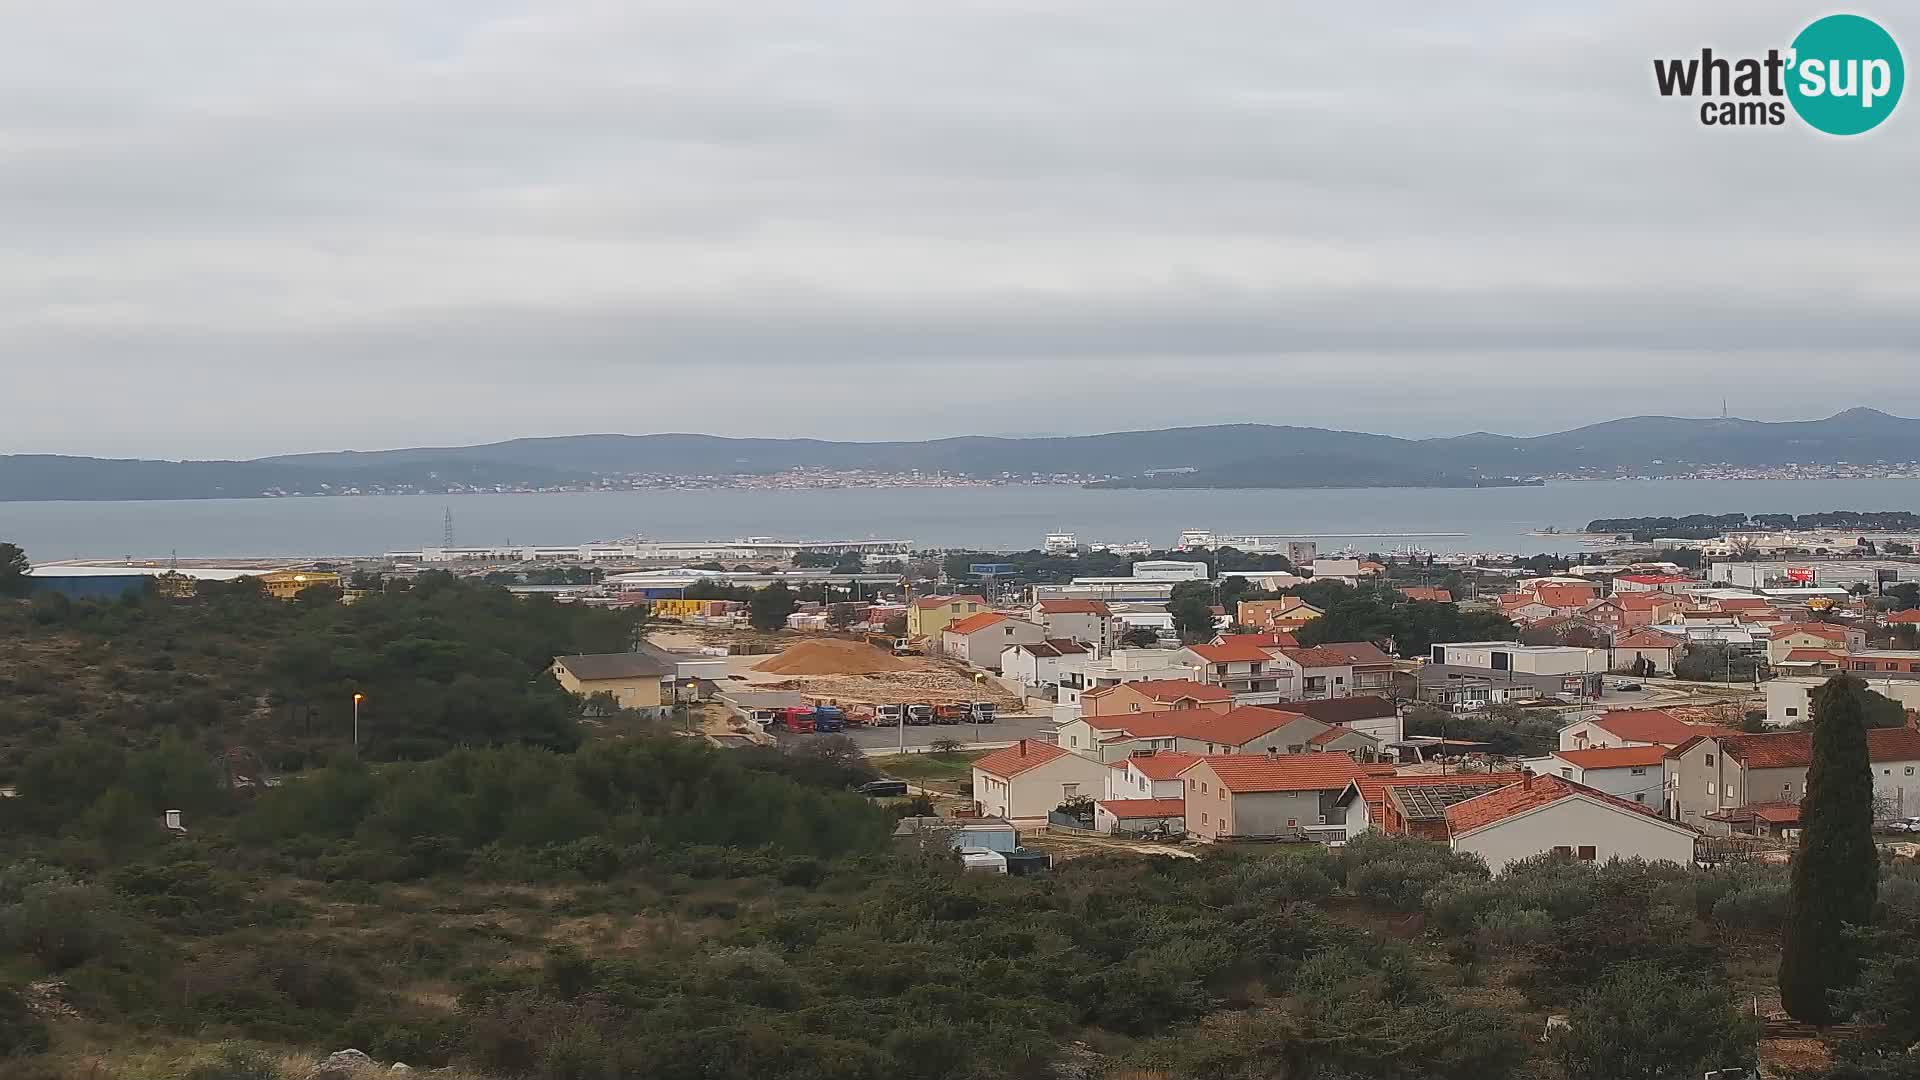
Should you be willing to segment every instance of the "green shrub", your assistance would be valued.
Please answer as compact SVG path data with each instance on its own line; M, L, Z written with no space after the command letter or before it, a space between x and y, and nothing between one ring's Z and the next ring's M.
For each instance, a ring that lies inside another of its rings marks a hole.
M275 1059L260 1050L238 1043L222 1043L213 1053L209 1059L195 1064L180 1076L180 1080L279 1080L279 1072Z
M44 1052L49 1046L49 1035L46 1025L31 1011L23 997L12 988L0 985L0 1059L27 1056Z

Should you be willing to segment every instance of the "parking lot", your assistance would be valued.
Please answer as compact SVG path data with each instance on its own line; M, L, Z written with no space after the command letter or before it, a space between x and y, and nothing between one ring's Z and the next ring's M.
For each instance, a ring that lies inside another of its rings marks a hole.
M1011 743L1023 738L1052 740L1055 727L1050 717L1042 715L1002 715L992 724L977 725L969 723L953 725L910 726L904 728L905 745L910 750L927 748L937 740L954 739L966 745ZM901 745L901 729L898 725L881 728L863 727L846 729L843 733L867 752L892 752ZM784 743L811 739L816 736L788 734L776 727L773 734Z

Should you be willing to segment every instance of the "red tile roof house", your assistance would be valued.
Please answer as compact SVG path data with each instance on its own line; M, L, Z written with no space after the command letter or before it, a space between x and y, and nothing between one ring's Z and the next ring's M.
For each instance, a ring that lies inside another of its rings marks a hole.
M1393 660L1369 642L1337 642L1308 647L1277 650L1276 660L1291 667L1295 673L1295 698L1307 700L1344 697L1356 694L1386 694L1392 689Z
M943 654L973 667L999 672L1004 649L1013 645L1036 643L1046 639L1046 630L1037 624L995 612L980 612L952 623L945 628L941 637Z
M1175 661L1199 670L1201 682L1229 690L1240 703L1262 703L1282 701L1295 695L1295 669L1275 657L1280 648L1236 641L1228 643L1190 645L1181 650Z
M1665 764L1668 748L1660 745L1647 745L1556 751L1544 757L1528 760L1524 764L1536 774L1558 776L1663 812L1666 804L1666 779Z
M1455 851L1479 855L1496 875L1515 861L1551 852L1589 861L1636 858L1692 865L1699 830L1664 818L1651 809L1564 778L1552 776L1530 776L1518 782L1452 805L1445 810L1450 845Z
M1037 601L1030 612L1033 621L1044 626L1049 638L1075 640L1098 648L1103 655L1113 649L1117 641L1114 617L1107 603L1097 600L1060 599Z
M1095 830L1100 833L1114 835L1139 834L1162 831L1178 834L1185 831L1185 799L1177 797L1119 800L1100 800L1095 803Z
M1452 603L1453 599L1450 591L1442 588L1418 587L1402 587L1399 591L1407 601L1443 603Z
M1576 721L1562 728L1559 734L1560 749L1573 750L1609 746L1676 746L1698 735L1730 734L1729 729L1689 724L1664 711L1655 709L1612 710Z
M1066 751L1052 744L1023 739L973 762L973 798L982 815L1012 819L1043 818L1067 799L1082 797L1097 799L1104 791L1110 769L1096 760Z
M1312 718L1268 708L1248 706L1221 713L1205 709L1180 710L1079 718L1058 728L1059 744L1074 752L1088 754L1106 762L1117 761L1143 750L1169 750L1195 754L1311 753L1310 740L1330 727Z
M1200 707L1224 713L1233 707L1231 692L1222 687L1210 686L1188 679L1167 679L1130 682L1090 690L1081 695L1082 716L1109 716Z
M1680 639L1658 631L1643 629L1615 639L1611 648L1610 667L1616 671L1635 671L1642 659L1651 664L1655 675L1672 674L1674 660L1684 653L1686 643Z
M1811 733L1803 730L1697 737L1672 749L1667 757L1670 814L1678 820L1700 824L1717 832L1728 831L1707 822L1712 814L1757 803L1796 802L1803 797L1811 758ZM1869 729L1867 739L1877 817L1884 819L1920 815L1920 730L1910 727Z
M1347 840L1370 831L1393 836L1407 835L1444 842L1448 839L1444 810L1447 806L1525 779L1521 771L1493 773L1414 774L1361 775L1335 801L1343 812Z
M1328 754L1208 756L1186 769L1186 823L1188 835L1202 840L1296 838L1314 836L1343 839L1345 830L1336 801L1351 782L1365 774L1346 754Z
M1886 625L1920 625L1920 609L1909 609L1889 613L1885 618Z
M1201 755L1167 750L1141 750L1121 759L1108 761L1110 771L1104 796L1111 800L1129 800L1183 797L1185 786L1179 775L1200 759Z

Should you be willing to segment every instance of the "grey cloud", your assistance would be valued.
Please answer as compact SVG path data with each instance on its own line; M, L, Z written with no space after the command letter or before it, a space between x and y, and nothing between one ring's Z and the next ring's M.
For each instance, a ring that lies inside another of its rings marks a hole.
M873 437L1002 429L1071 430L1269 418L1270 403L1165 382L1165 371L1204 371L1213 384L1328 391L1289 419L1392 431L1543 430L1635 411L1709 411L1730 383L1751 416L1801 415L1816 403L1897 405L1920 338L1920 223L1907 192L1920 157L1911 103L1881 133L1843 143L1788 129L1713 131L1651 89L1652 57L1778 45L1822 10L1792 3L1677 11L1670 5L1404 4L1385 10L1250 3L818 3L352 2L211 0L169 8L80 0L11 11L0 73L0 365L93 385L113 430L77 431L57 413L8 414L0 449L215 455L484 439L588 429L652 430L696 399L705 430L850 435L829 410L859 396ZM994 397L992 414L907 420L916 404L962 387ZM1810 369L1877 387L1827 400L1807 391ZM191 397L166 410L146 406L166 378L195 380ZM314 409L255 422L292 385ZM1457 389L1442 415L1409 376ZM1886 16L1899 39L1920 42L1920 20Z

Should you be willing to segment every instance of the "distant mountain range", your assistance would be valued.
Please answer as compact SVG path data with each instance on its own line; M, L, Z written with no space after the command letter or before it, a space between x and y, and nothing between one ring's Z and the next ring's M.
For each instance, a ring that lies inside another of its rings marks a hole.
M1724 418L1633 417L1532 438L1484 433L1421 440L1305 427L1243 424L1038 438L962 437L912 442L841 442L806 439L740 439L696 434L588 435L522 439L472 446L316 453L236 461L151 461L32 455L0 456L0 500L181 499L404 490L441 491L480 488L559 488L653 477L764 475L797 468L898 473L916 469L977 477L1085 476L1114 487L1352 487L1506 485L1545 475L1677 475L1715 464L1746 468L1920 461L1920 421L1858 407L1821 420L1776 423Z

